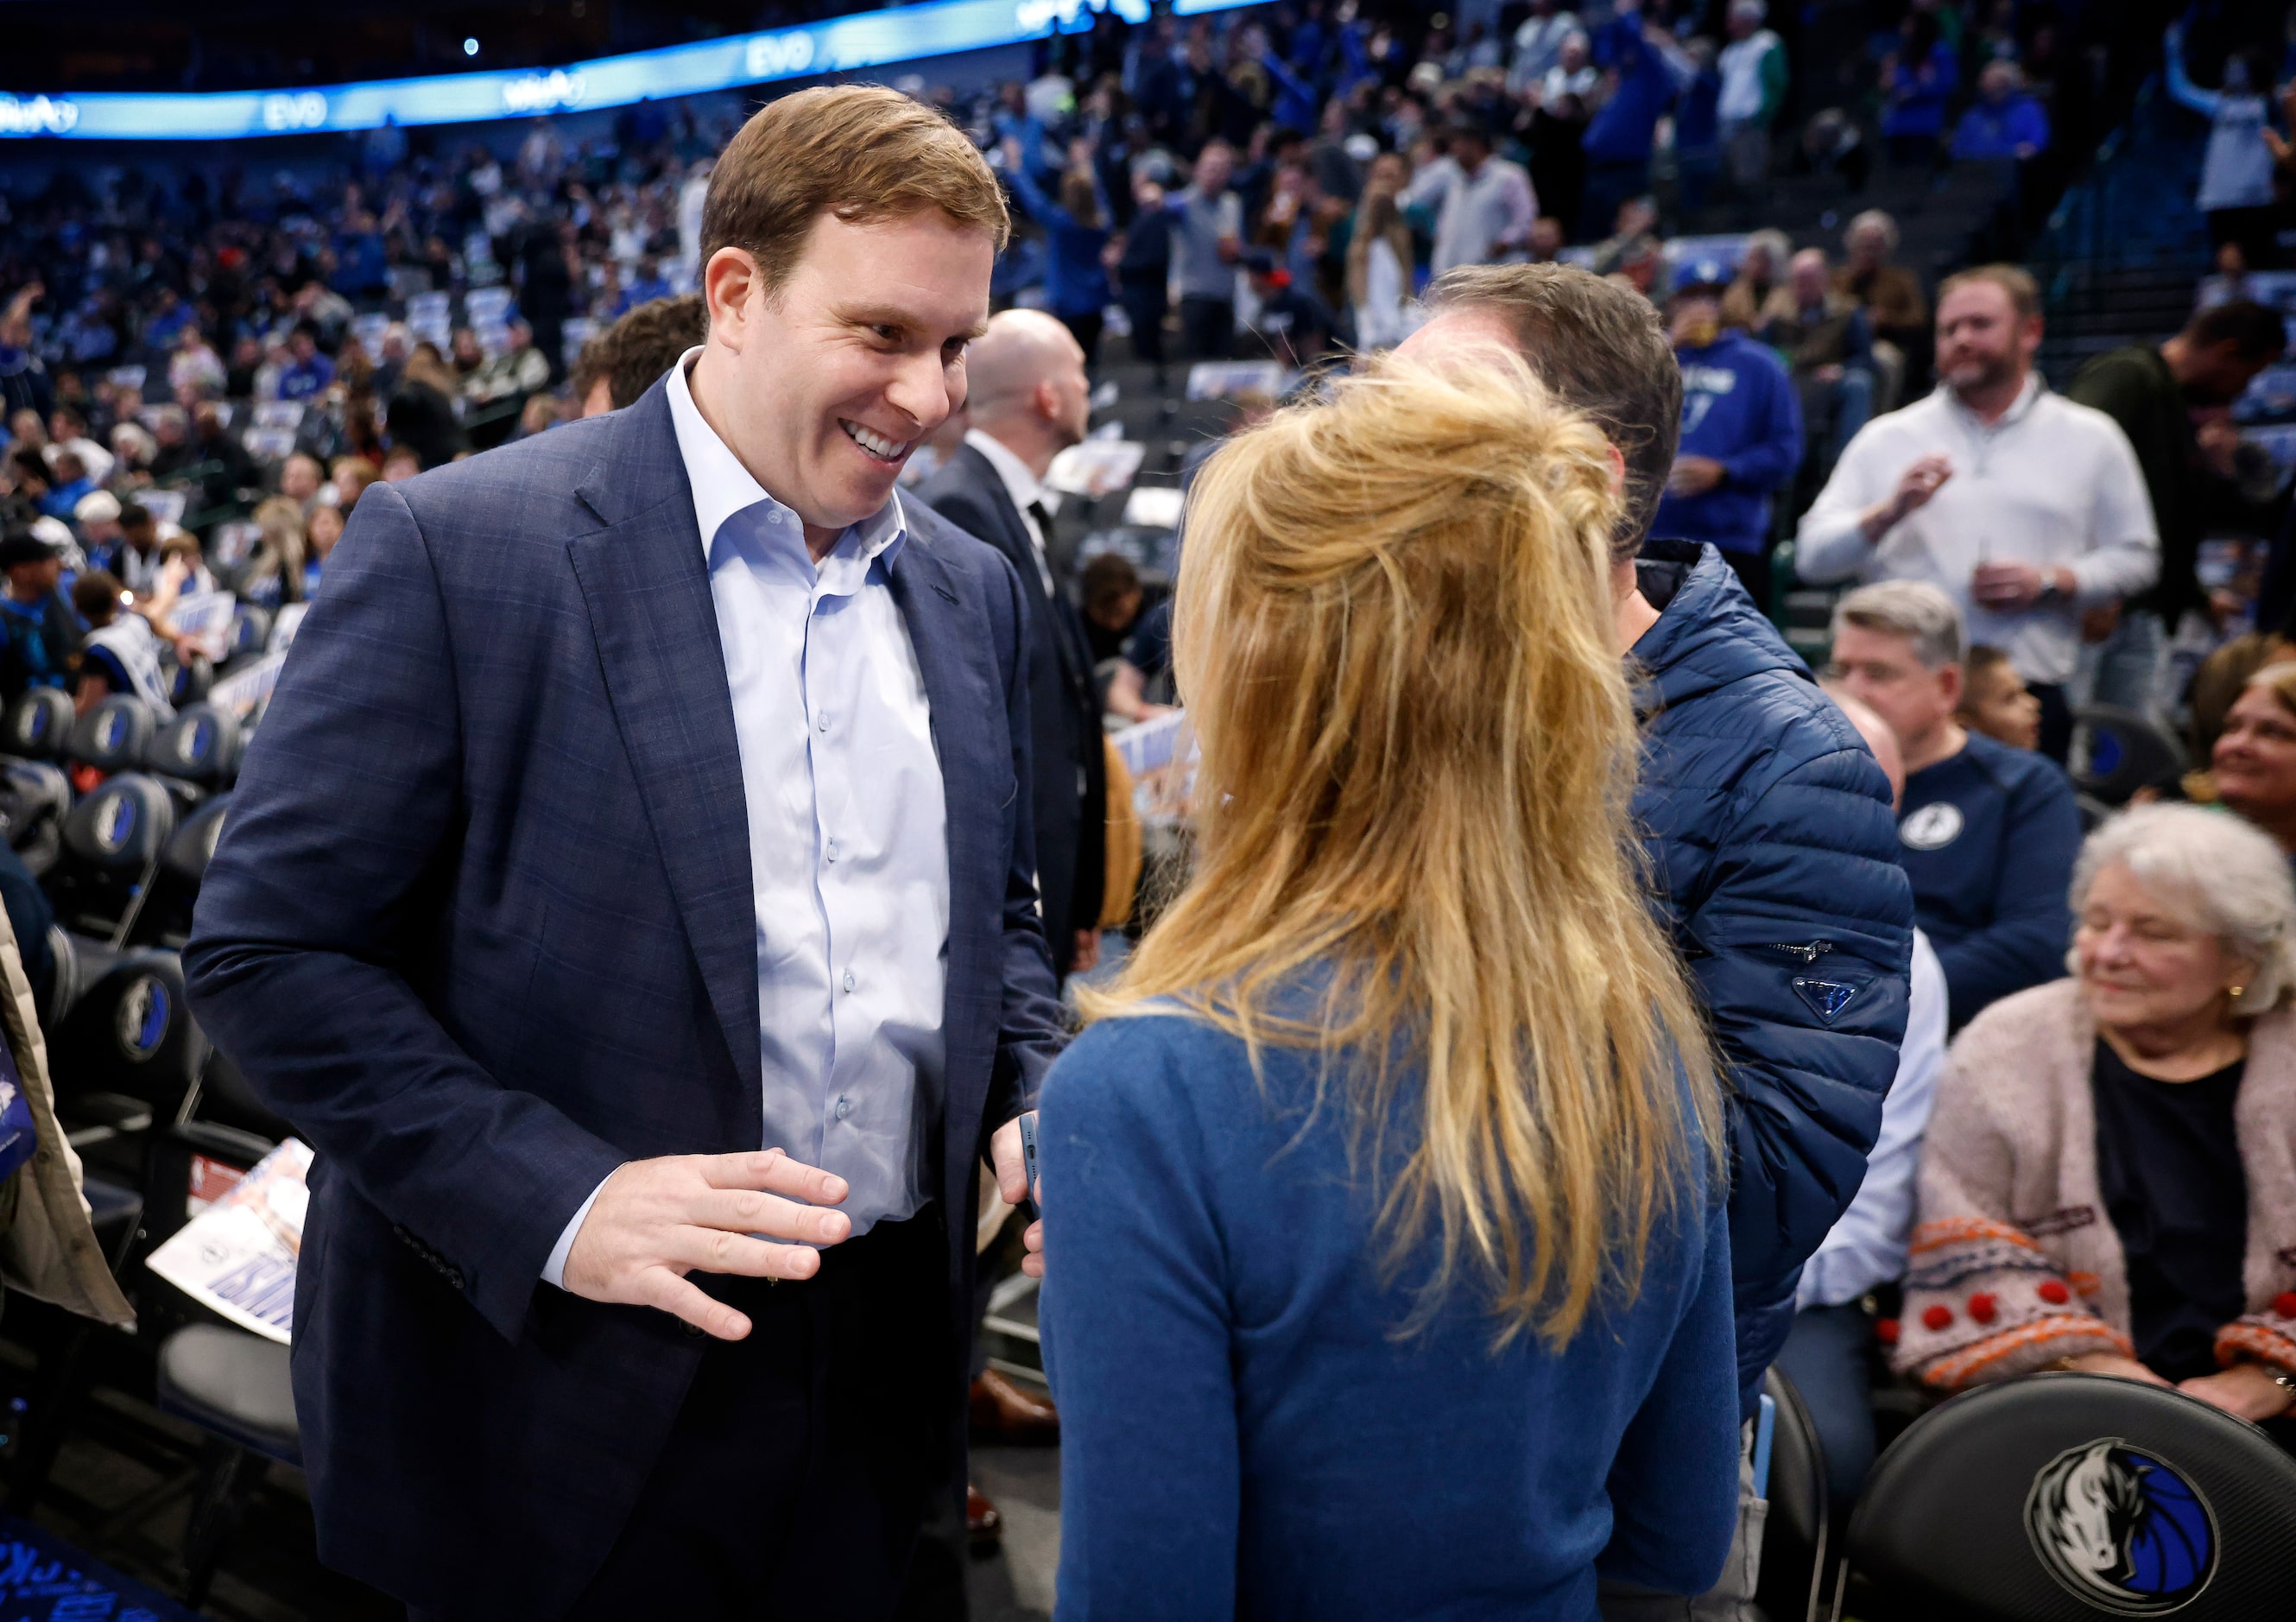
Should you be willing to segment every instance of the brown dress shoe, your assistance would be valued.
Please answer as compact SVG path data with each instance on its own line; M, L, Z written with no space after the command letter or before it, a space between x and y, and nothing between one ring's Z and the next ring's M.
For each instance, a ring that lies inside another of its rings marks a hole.
M1012 1444L1058 1445L1059 1437L1058 1412L1048 1395L1039 1395L1020 1386L993 1368L974 1379L971 1387L970 1416L972 1437L978 1439Z
M993 1545L1001 1539L1002 1514L987 1495L968 1482L966 1498L967 1529L971 1542L977 1546Z

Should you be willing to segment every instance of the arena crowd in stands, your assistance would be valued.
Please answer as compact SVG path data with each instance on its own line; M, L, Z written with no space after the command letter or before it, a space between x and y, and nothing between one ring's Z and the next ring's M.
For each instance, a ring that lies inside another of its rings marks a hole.
M952 114L1001 170L1029 226L998 267L999 295L1040 303L1070 325L1094 365L1111 319L1152 364L1271 351L1292 364L1398 342L1419 319L1419 286L1452 265L1574 259L1664 300L1686 268L1729 279L1718 349L1693 364L1699 379L1744 377L1772 406L1758 424L1742 393L1698 428L1676 483L1680 533L1715 540L1757 589L1772 543L1870 415L1910 397L1928 374L1927 299L1918 273L1891 261L1896 227L1878 210L1858 215L1833 251L1767 239L1759 251L1674 266L1660 233L1757 218L1771 176L1842 167L1801 128L1874 124L1909 173L1962 159L2030 163L2049 144L2049 103L2078 128L2096 86L2067 52L2096 27L2087 8L1925 6L1872 30L1845 89L1809 77L1793 60L1800 19L1769 17L1761 0L1631 0L1604 12L1539 0L1459 29L1421 9L1316 1L1129 28L1111 14L1043 54L1044 73L970 95L903 80ZM291 451L317 459L333 492L356 486L359 463L389 478L545 429L592 401L596 369L569 394L583 340L641 305L693 287L702 193L732 118L714 103L646 103L576 136L538 119L512 144L391 128L340 139L330 161L58 165L37 186L0 184L0 449L73 449L56 480L4 482L70 526L77 497L102 486L124 498L151 482L192 493L183 527L201 537L296 478ZM1767 350L1787 368L1792 388L1771 387Z

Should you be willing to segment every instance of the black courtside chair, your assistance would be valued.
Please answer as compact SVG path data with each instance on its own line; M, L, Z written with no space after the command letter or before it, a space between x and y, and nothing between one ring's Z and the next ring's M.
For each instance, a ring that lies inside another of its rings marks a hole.
M46 883L59 920L69 929L118 951L128 943L180 818L176 799L158 777L130 770L105 778L75 805L63 820L59 856Z
M228 674L262 658L267 651L273 626L272 612L257 605L242 603L236 606L220 674Z
M201 1604L268 1460L300 1469L299 1437L290 1376L289 1347L226 1324L148 1272L138 1293L139 1314L147 1331L161 1337L154 1382L157 1407L207 1432L184 1543L185 1600L194 1607ZM184 1223L182 1196L200 1159L244 1173L291 1131L290 1124L260 1104L239 1071L218 1051L209 1050L194 1114L154 1137L147 1175L159 1206L149 1222L146 1254Z
M53 762L0 757L0 802L6 807L5 839L35 879L53 869L62 850L62 827L74 803L69 778Z
M160 1347L155 1387L159 1410L197 1425L208 1433L183 1553L187 1574L184 1598L194 1608L204 1602L221 1557L242 1520L266 1461L301 1467L288 1347L240 1329L215 1323L193 1323L174 1332Z
M2093 704L2079 709L2074 715L2075 732L2070 756L2070 772L2078 792L2112 809L2124 805L2142 788L2173 788L2186 770L2186 753L2177 737L2150 718L2131 711Z
M1814 1622L1823 1615L1830 1551L1829 1484L1816 1425L1791 1380L1775 1365L1765 1376L1765 1392L1776 1404L1767 1487L1767 1505L1756 1599L1769 1622Z
M2261 1622L2296 1616L2296 1462L2259 1429L2175 1390L2098 1375L2062 1371L1985 1386L1950 1400L1913 1424L1879 1459L1849 1527L1849 1560L1862 1584L1857 1614L1867 1622L2087 1622L2173 1615L2181 1622Z
M8 707L4 720L0 720L0 752L22 760L55 761L63 757L76 718L72 697L59 687L35 687L29 689Z
M68 760L107 776L135 770L142 764L146 749L159 728L152 708L133 694L113 694L101 700L72 723L64 750Z

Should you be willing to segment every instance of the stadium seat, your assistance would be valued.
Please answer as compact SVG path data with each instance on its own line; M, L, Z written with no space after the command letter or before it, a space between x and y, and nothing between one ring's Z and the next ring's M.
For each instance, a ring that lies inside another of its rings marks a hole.
M1911 1426L1879 1460L1849 1527L1849 1562L1866 1585L1863 1622L1970 1618L1973 1622L2082 1622L2174 1614L2183 1622L2251 1622L2289 1615L2296 1587L2296 1463L2259 1429L2176 1390L2099 1375L2062 1371L1990 1384L1950 1400Z
M12 1293L7 1313L12 1338L30 1350L33 1359L29 1401L18 1423L13 1454L6 1469L7 1508L14 1515L29 1518L44 1491L55 1458L81 1411L95 1370L89 1347L98 1335L111 1333L89 1320ZM145 1205L141 1191L91 1168L83 1171L82 1188L94 1231L114 1278L125 1278L139 1238Z
M132 942L180 950L188 941L193 910L207 866L212 857L232 798L227 793L206 800L183 818L164 849L148 900L129 934Z
M50 925L47 937L54 967L48 998L39 1012L44 1031L56 1030L64 1013L73 1005L85 984L83 964L85 960L78 938L58 925Z
M263 1159L286 1133L286 1125L249 1098L238 1105L227 1102L245 1091L236 1072L218 1080L221 1056L209 1049L206 1074L184 1116L154 1130L146 1144L141 1185L145 1208L143 1231L120 1276L138 1311L138 1339L146 1346L162 1345L175 1330L189 1323L219 1321L210 1310L138 1264L187 1223L195 1195L203 1201L219 1193L218 1177L234 1181Z
M2135 712L2105 706L2087 706L2076 711L2074 737L2070 756L2070 772L2077 790L2114 809L2126 804L2139 788L2173 786L2186 770L2185 751L2177 738L2157 722Z
M224 814L231 801L226 795L206 802L196 813L183 821L162 854L162 872L176 875L197 889L212 858L222 829Z
M132 770L107 778L77 804L64 820L60 857L46 884L60 920L76 932L105 940L115 947L126 943L179 819L176 801L160 779Z
M180 709L175 719L159 730L144 753L144 763L150 770L188 782L209 792L224 788L235 778L242 745L242 732L237 717L229 711L202 701Z
M248 1332L213 1325L192 1325L172 1335L160 1354L160 1407L200 1424L246 1449L293 1465L299 1462L298 1427L288 1374L288 1348Z
M226 673L264 656L268 648L273 621L271 612L255 604L242 603L236 606L222 669Z
M140 1188L126 1188L91 1173L85 1184L112 1269L138 1310L135 1330L110 1342L108 1358L142 1366L162 1411L197 1424L208 1432L184 1544L190 1596L197 1604L258 1475L256 1455L299 1465L299 1445L286 1371L287 1349L220 1322L213 1313L140 1264L154 1248L186 1223L194 1184L219 1172L242 1173L268 1154L280 1134L251 1132L211 1117L216 1105L245 1091L234 1071L190 1100L192 1117L161 1126L148 1141ZM83 1319L46 1313L38 1326L36 1393L8 1482L9 1507L28 1515L45 1488L61 1444L85 1412L97 1336L109 1333ZM267 1123L277 1121L250 1100L234 1113ZM220 1057L207 1050L210 1073Z
M119 954L56 926L48 936L56 963L55 984L41 1021L48 1033L58 1117L69 1140L83 1156L83 1189L98 1240L111 1271L131 1295L156 1227L170 1231L184 1221L190 1159L154 1152L189 1099L185 1083L210 1053L190 1018L174 953ZM148 1361L151 1334L116 1336L91 1321L29 1302L25 1312L9 1311L12 1332L34 1351L32 1396L7 1478L11 1511L29 1516L43 1493L58 1451L80 1413L99 1360L94 1350L100 1334ZM246 1136L218 1131L207 1152L228 1155ZM257 1158L269 1145L248 1139Z
M1757 1600L1771 1622L1808 1622L1820 1616L1829 1559L1829 1485L1816 1424L1790 1379L1775 1365L1765 1376L1765 1389L1776 1404L1767 1490L1768 1509L1764 1529Z
M62 824L73 803L70 781L53 762L0 758L0 803L4 803L6 820L4 837L36 878L52 870L61 852Z
M123 1099L144 1107L143 1123L137 1127L115 1126L112 1136L125 1136L179 1117L205 1069L212 1048L190 1015L180 959L173 951L141 949L121 954L102 972L85 980L86 988L62 1016L52 1042L58 1115L68 1125L96 1113L123 1115Z
M224 1550L240 1521L266 1459L300 1467L299 1439L287 1346L236 1328L202 1322L180 1329L162 1345L158 1360L156 1404L161 1412L198 1425L209 1435L184 1542L185 1601L195 1608L203 1603Z
M64 753L69 760L106 775L131 770L143 763L144 754L157 729L155 715L147 703L131 694L114 694L95 704L71 725Z
M179 709L205 699L214 679L214 668L203 655L193 652L187 658L168 662L166 671L170 702Z
M211 1051L202 1082L196 1125L212 1124L255 1135L273 1145L294 1132L291 1124L264 1105L238 1068L220 1049Z
M238 1527L265 1459L300 1466L299 1442L286 1346L217 1321L214 1313L151 1272L139 1269L134 1280L141 1333L160 1342L153 1386L160 1411L200 1426L208 1435L184 1542L185 1600L194 1607L203 1602L217 1563ZM140 1253L145 1256L184 1224L195 1176L203 1172L246 1173L286 1135L286 1125L255 1101L238 1072L211 1048L203 1059L204 1077L183 1119L154 1135L146 1161L144 1196L152 1212Z
M74 707L70 696L59 688L36 687L29 689L9 706L4 722L0 722L0 741L6 753L25 760L47 761L62 759L74 720Z

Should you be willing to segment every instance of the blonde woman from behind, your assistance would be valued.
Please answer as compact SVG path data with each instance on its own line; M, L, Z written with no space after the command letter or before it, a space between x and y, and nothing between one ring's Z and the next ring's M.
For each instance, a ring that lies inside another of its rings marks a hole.
M1061 1618L1590 1618L1599 1574L1681 1594L1703 1592L1720 1570L1737 1509L1738 1419L1714 1084L1689 992L1643 896L1627 811L1636 756L1634 716L1610 625L1608 540L1618 509L1612 458L1600 432L1499 358L1438 372L1390 361L1231 441L1195 485L1176 618L1177 667L1201 742L1199 865L1045 1084L1042 1164L1047 1236L1042 1330L1063 1423Z

